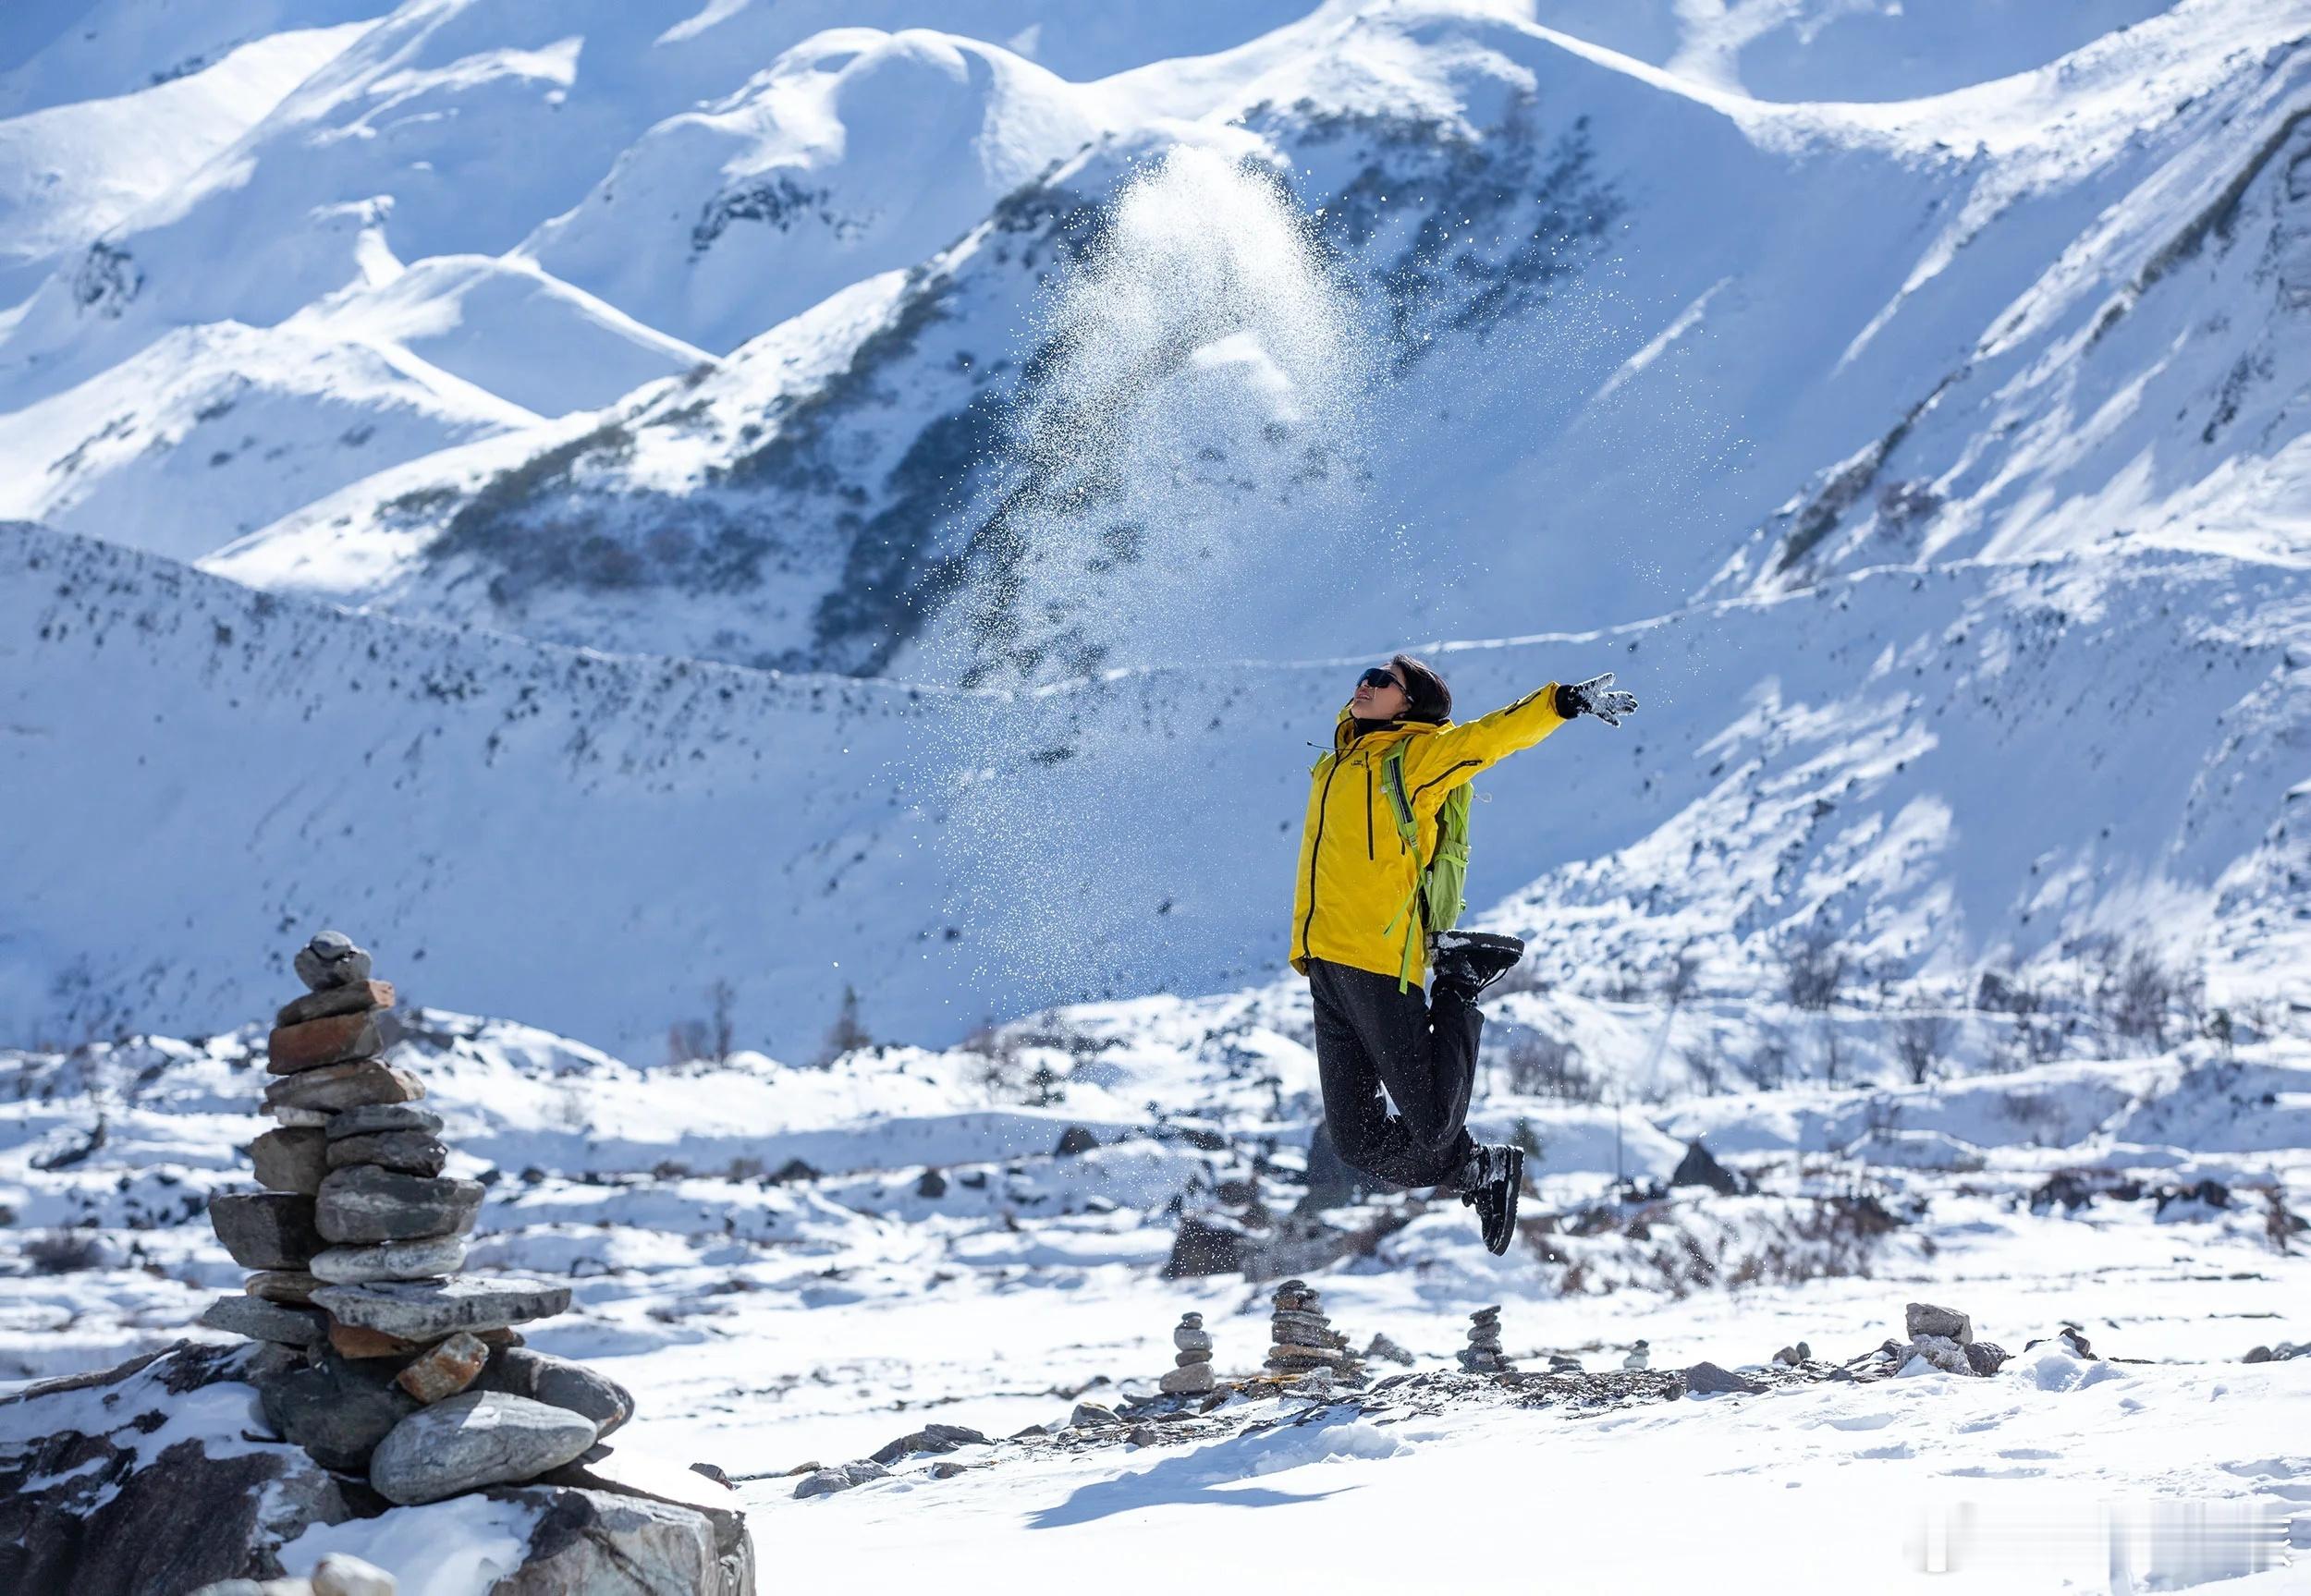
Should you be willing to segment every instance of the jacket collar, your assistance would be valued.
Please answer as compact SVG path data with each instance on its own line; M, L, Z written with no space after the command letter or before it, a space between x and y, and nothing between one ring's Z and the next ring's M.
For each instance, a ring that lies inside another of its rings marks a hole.
M1400 720L1385 722L1361 737L1375 747L1385 746L1403 737L1433 733L1443 728L1440 724ZM1360 740L1351 704L1341 709L1336 722L1333 740L1335 752L1344 752Z

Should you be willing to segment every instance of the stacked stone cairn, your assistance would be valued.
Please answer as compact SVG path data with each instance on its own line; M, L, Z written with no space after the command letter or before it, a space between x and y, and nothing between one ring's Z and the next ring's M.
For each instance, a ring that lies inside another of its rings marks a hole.
M1467 1346L1457 1356L1463 1371L1473 1373L1491 1374L1513 1371L1513 1367L1504 1356L1499 1321L1500 1305L1492 1305L1472 1313Z
M1184 1313L1171 1335L1176 1348L1175 1367L1163 1375L1158 1385L1164 1394L1182 1395L1209 1394L1215 1387L1212 1361L1214 1344L1210 1332L1204 1328L1203 1314L1192 1311Z
M1334 1329L1321 1309L1318 1292L1296 1277L1282 1282L1272 1296L1271 1346L1265 1367L1270 1375L1297 1381L1321 1372L1331 1380L1351 1384L1362 1384L1365 1377L1363 1363L1351 1346L1345 1334Z
M624 1388L580 1364L529 1350L513 1326L565 1310L569 1289L534 1279L459 1275L483 1197L483 1184L441 1174L448 1156L438 1115L420 1106L424 1086L384 1057L394 1038L392 983L373 979L371 956L339 933L324 931L297 954L293 966L309 991L281 1009L269 1040L265 1107L278 1124L249 1148L261 1191L214 1196L209 1210L216 1234L249 1275L242 1295L223 1297L201 1315L202 1324L272 1345L277 1353L256 1379L268 1421L325 1468L365 1476L377 1493L397 1505L426 1503L481 1487L531 1481L571 1463L632 1414Z

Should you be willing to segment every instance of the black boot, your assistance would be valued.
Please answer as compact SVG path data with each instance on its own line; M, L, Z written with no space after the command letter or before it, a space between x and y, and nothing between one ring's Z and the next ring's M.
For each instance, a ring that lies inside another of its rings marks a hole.
M1474 1148L1464 1166L1459 1181L1462 1203L1476 1208L1483 1237L1487 1249L1497 1256L1504 1254L1514 1238L1516 1214L1522 1182L1522 1150L1513 1145L1492 1145Z
M1454 931L1432 934L1429 946L1433 981L1454 988L1473 1002L1520 961L1525 946L1521 939L1499 934Z

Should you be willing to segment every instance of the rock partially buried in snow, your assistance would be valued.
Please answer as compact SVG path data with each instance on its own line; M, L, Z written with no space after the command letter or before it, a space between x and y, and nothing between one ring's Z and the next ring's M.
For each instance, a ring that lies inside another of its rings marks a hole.
M579 1456L595 1443L594 1426L581 1416L520 1396L495 1392L468 1392L411 1413L380 1442L369 1463L371 1486L389 1501L403 1506L433 1502L483 1486L528 1481Z
M1724 1369L1711 1362L1702 1361L1685 1371L1686 1390L1693 1395L1740 1394L1760 1394L1769 1389L1765 1384L1748 1377Z
M474 1226L485 1190L477 1181L402 1175L368 1165L336 1169L323 1182L317 1200L317 1224L322 1237L335 1243L373 1243L465 1235Z
M311 1273L321 1281L332 1284L425 1280L451 1275L464 1265L467 1243L461 1237L440 1237L365 1246L329 1248L314 1255L310 1265Z
M853 1483L842 1470L832 1468L820 1468L803 1477L798 1483L792 1494L798 1500L837 1493L850 1489Z
M426 1343L460 1331L488 1331L557 1314L569 1307L570 1289L543 1281L507 1276L485 1279L464 1278L442 1282L383 1282L324 1286L314 1292L313 1302L346 1325Z
M1924 1334L1914 1337L1907 1349L1908 1358L1903 1371L1907 1372L1921 1361L1943 1372L1971 1375L1975 1372L1963 1346L1950 1337L1935 1334Z
M1907 1333L1914 1341L1928 1337L1944 1338L1963 1346L1975 1338L1970 1316L1953 1310L1928 1304L1913 1302L1906 1305L1905 1324Z
M310 1576L313 1596L397 1596L397 1585L394 1577L373 1565L346 1553L331 1553L323 1557Z

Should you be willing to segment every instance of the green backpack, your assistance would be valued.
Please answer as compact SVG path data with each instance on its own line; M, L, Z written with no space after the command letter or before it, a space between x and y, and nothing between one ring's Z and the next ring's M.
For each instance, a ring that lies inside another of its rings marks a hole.
M1438 809L1437 848L1382 934L1390 935L1410 911L1418 914L1419 926L1408 926L1400 970L1400 992L1407 991L1415 933L1445 932L1455 927L1465 908L1463 893L1468 866L1472 788L1464 782L1449 791ZM1400 836L1409 849L1417 846L1417 830L1404 774L1404 756L1411 738L1400 739L1383 759L1384 786Z

